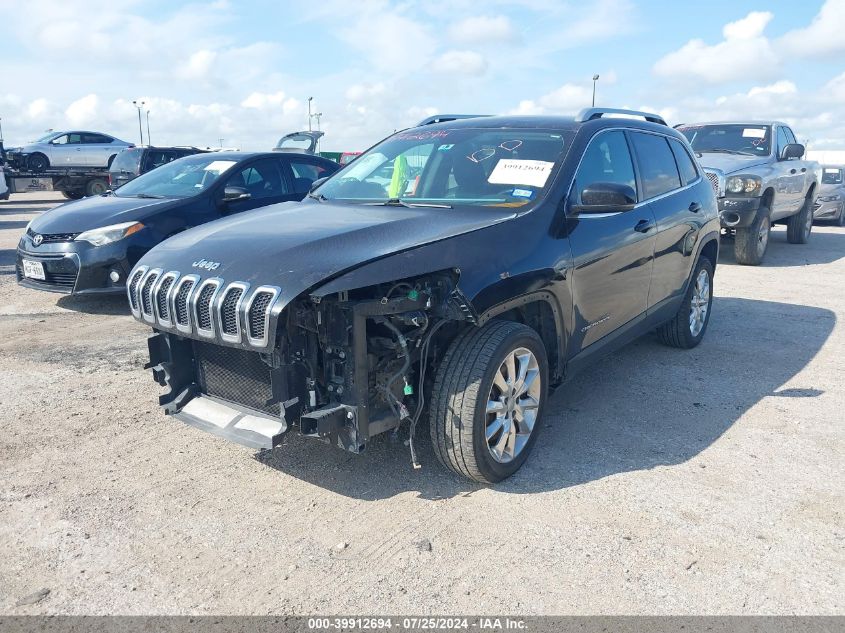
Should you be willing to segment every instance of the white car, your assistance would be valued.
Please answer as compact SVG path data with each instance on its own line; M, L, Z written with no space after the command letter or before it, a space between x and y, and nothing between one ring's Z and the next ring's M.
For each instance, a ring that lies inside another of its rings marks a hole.
M25 169L35 172L43 172L49 168L72 167L108 167L118 152L133 144L102 133L85 131L66 131L62 132L52 132L25 146L8 150L8 160L20 169Z

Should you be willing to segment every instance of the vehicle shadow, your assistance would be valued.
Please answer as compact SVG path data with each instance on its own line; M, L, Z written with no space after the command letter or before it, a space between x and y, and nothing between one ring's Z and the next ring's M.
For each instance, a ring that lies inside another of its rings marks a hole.
M30 221L27 220L22 221L16 220L4 220L0 219L0 230L7 230L24 229Z
M496 486L496 490L513 494L533 493L575 486L620 473L680 464L693 459L722 436L747 410L766 397L815 397L822 393L810 385L780 388L810 362L831 334L837 319L831 311L814 307L736 298L716 298L707 336L700 346L687 352L661 346L654 337L646 337L618 351L564 385L548 402L545 424L532 457L514 477ZM283 446L254 456L262 464L347 497L374 500L412 491L429 500L468 494L481 488L445 470L437 461L429 444L427 423L421 422L417 431L417 446L422 469L412 470L407 447L381 435L372 441L364 454L356 456L292 432ZM753 338L743 335L753 323L762 324Z
M807 244L791 244L787 242L785 226L775 226L771 232L769 242L762 266L773 267L800 266L814 264L825 264L834 262L845 257L845 230L838 227L814 227ZM720 249L719 264L737 265L734 254L733 238L723 238Z
M127 298L125 292L113 295L87 296L67 295L61 296L57 301L57 305L64 309L87 314L110 315L127 315L131 314Z
M17 253L16 249L0 249L0 275L11 274L15 274L15 268Z

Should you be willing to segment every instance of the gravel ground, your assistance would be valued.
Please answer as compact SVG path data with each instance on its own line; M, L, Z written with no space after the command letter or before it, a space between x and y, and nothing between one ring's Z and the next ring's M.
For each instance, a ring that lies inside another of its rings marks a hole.
M787 245L782 226L773 232L765 267L737 267L727 247L716 275L714 313L704 343L690 352L668 349L647 336L577 377L554 396L535 453L518 475L496 488L476 487L442 470L429 448L422 451L423 469L411 470L406 447L376 440L365 455L356 456L292 435L280 449L259 455L168 419L157 408L158 387L144 369L147 330L129 317L124 298L85 300L18 288L14 275L15 245L28 220L59 201L55 195L28 195L0 205L0 614L309 614L313 613L730 614L843 614L843 552L845 376L845 230L817 226L808 246Z

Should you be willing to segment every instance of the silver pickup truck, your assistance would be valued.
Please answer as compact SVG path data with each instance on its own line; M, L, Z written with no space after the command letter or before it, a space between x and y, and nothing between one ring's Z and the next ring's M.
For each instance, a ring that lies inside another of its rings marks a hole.
M787 240L794 244L807 243L813 224L813 206L818 184L818 163L803 159L805 147L797 142L792 130L785 123L773 122L723 122L683 124L675 127L688 139L717 194L723 233L734 237L734 250L737 263L748 265L760 265L767 247L771 225L777 223L787 224Z

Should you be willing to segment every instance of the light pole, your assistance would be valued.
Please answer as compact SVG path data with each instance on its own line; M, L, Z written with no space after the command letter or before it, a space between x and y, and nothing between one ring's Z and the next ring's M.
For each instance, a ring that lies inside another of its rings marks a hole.
M311 109L313 98L314 97L308 97L307 101L308 103L308 128L309 132L312 131L312 116Z
M592 107L595 107L596 85L596 83L599 79L600 78L599 74L594 74L592 78L593 82L592 104Z
M140 139L140 143L142 147L144 143L143 137L142 118L141 112L145 103L144 101L139 101L133 100L132 103L136 108L138 112L139 129Z
M146 114L147 134L147 143L150 147L151 145L150 125L149 120L150 110L146 110Z

